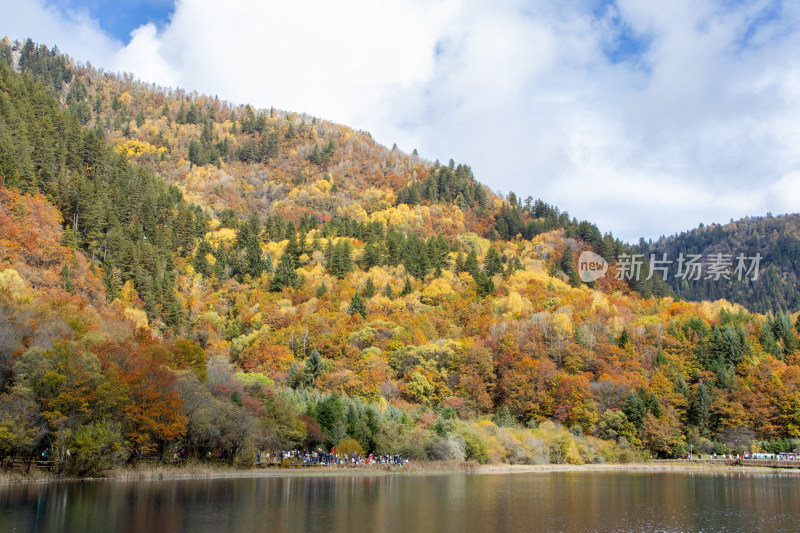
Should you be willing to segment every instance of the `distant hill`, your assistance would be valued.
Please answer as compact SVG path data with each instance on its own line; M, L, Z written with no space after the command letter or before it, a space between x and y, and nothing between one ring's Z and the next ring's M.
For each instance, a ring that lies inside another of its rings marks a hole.
M660 259L666 252L668 260L677 260L680 255L701 254L705 262L712 261L721 254L732 261L731 272L738 266L737 257L742 254L748 258L761 254L758 280L753 280L751 275L740 280L738 275L731 275L729 280L708 278L708 272L704 271L698 281L675 276L678 267L674 266L668 281L678 297L694 301L723 299L740 304L755 312L765 313L783 311L794 312L800 310L800 216L796 214L778 216L750 217L723 225L715 224L700 227L674 236L662 238L651 244L640 243L639 252L649 254L654 253Z

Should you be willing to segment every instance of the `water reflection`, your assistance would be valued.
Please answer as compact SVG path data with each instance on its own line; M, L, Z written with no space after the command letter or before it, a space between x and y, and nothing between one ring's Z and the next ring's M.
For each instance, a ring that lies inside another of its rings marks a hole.
M263 477L203 480L100 482L0 486L0 531L88 532L113 531L126 533L227 531L233 532L280 531L379 532L435 531L461 533L481 531L800 531L800 478L775 474L759 475L738 472L728 475L634 472L565 472L533 474L487 475Z

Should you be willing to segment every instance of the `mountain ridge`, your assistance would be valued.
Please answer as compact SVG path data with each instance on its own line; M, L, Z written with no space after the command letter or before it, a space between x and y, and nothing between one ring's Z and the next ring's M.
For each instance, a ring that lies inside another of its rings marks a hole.
M0 425L31 430L1 443L7 453L34 454L46 441L75 447L88 462L99 449L113 450L108 460L126 460L179 441L201 461L208 450L229 449L231 460L246 465L260 448L327 447L495 462L620 461L645 453L676 457L692 446L705 450L737 450L759 439L784 448L800 435L797 313L761 315L725 301L695 303L676 300L665 282L620 278L616 264L590 285L578 278L579 252L590 249L608 258L638 251L538 199L496 196L478 182L467 165L433 163L377 145L370 136L319 120L225 105L214 98L160 91L132 80L74 67L57 52L28 42L20 48L21 75L0 61L0 172L3 176L1 215L17 240L0 241L0 357L6 377L0 392ZM34 232L41 232L58 259L44 265L24 251ZM64 395L53 395L38 367L72 386ZM139 416L157 404L173 406L158 423ZM11 43L0 45L0 57L10 58ZM24 421L9 406L26 405ZM47 212L36 220L24 213Z

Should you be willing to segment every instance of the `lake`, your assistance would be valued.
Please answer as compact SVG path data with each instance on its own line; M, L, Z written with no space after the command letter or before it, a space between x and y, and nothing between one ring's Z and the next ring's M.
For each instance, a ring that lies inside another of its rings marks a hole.
M94 481L0 486L0 531L167 533L172 532L414 532L619 531L800 531L800 476L737 470L727 473L627 471L596 471L502 474L284 476L148 481Z

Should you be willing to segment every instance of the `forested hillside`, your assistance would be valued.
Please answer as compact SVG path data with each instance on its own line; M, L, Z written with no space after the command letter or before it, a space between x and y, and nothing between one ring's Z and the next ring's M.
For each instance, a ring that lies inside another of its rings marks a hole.
M797 312L800 308L800 215L771 216L764 217L746 218L723 225L702 226L696 229L641 246L642 253L677 259L681 254L688 259L692 255L700 255L707 262L720 255L735 268L739 254L748 257L760 256L760 266L757 279L740 279L736 275L727 280L716 280L702 272L696 280L692 276L670 277L669 281L677 296L693 301L723 299L744 305L752 311L764 313L784 311Z
M109 75L75 62L44 46L3 42L0 46L0 288L0 451L7 456L71 449L70 470L81 475L178 444L200 461L212 450L226 450L225 460L248 465L258 450L318 446L502 463L627 461L642 453L678 456L690 445L703 450L747 449L755 440L784 448L800 435L797 314L758 315L724 301L695 303L678 302L663 280L616 280L616 267L590 285L579 280L575 264L581 251L592 250L606 258L634 251L588 222L580 222L540 200L497 197L476 180L467 164L437 164L376 144L369 135L304 115L232 105L209 97L142 84L129 75Z

